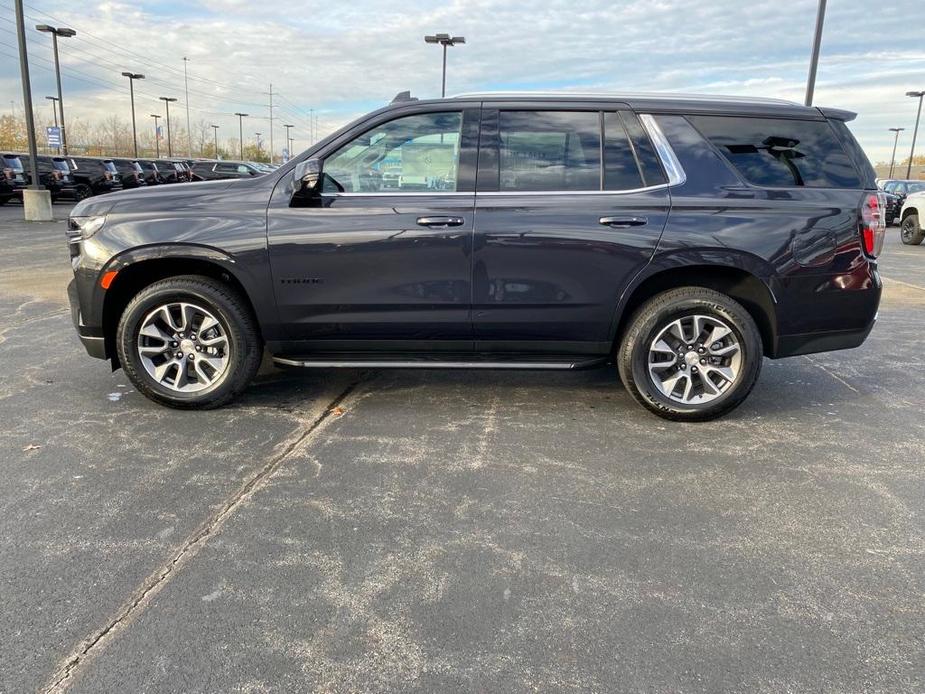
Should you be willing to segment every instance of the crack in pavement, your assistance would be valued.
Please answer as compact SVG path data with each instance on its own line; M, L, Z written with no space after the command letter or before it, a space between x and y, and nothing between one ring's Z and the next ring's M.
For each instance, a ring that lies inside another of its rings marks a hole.
M281 451L255 473L214 513L185 541L175 555L153 573L107 623L82 641L78 647L56 668L49 682L39 691L49 694L66 691L81 666L103 649L149 605L151 600L166 584L179 568L193 557L211 537L217 534L223 524L239 507L267 482L289 456L304 446L327 421L337 418L342 410L337 409L355 390L361 381L362 377L343 389L307 427L290 438Z

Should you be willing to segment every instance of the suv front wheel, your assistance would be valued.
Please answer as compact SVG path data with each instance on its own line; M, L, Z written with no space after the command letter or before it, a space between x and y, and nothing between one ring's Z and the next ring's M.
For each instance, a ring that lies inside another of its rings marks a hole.
M906 245L920 245L925 238L925 230L920 226L917 214L909 214L902 220L900 232L902 243Z
M256 373L262 357L262 345L254 319L240 296L229 287L210 278L198 276L179 276L155 282L141 291L129 302L120 319L116 339L119 358L126 374L136 388L151 400L171 407L207 409L221 406L236 397L247 385Z
M617 361L621 378L634 399L648 409L664 418L681 421L703 421L722 416L740 404L753 388L760 371L763 354L761 336L750 314L735 300L717 291L699 287L683 287L661 293L647 301L632 317L619 348Z

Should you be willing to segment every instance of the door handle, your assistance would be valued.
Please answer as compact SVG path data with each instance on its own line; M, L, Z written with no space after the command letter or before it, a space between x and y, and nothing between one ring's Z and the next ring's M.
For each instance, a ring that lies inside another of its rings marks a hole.
M416 223L421 226L436 228L444 228L448 227L461 226L465 223L463 217L445 216L426 216L417 218Z
M646 217L602 217L598 220L600 224L614 228L627 228L637 226L642 226L646 225L648 221Z

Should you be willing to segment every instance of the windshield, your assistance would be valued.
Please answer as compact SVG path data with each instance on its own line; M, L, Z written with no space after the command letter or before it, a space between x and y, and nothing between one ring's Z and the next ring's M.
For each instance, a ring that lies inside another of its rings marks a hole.
M24 168L22 162L18 156L12 155L3 155L3 167L11 169L18 172L23 172Z

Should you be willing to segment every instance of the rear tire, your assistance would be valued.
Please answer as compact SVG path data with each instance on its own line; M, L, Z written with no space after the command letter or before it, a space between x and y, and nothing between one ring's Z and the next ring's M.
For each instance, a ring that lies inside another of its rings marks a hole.
M741 404L753 388L761 369L763 354L761 335L750 314L737 302L725 294L701 287L683 287L658 294L641 306L630 320L617 354L617 363L621 379L632 397L640 404L661 417L677 421L705 421L722 416Z
M93 194L92 188L88 185L84 184L78 184L74 190L74 198L76 202L81 201L92 196Z
M141 393L157 403L178 409L212 409L230 402L249 384L259 368L263 349L256 322L243 298L228 286L210 278L199 276L178 276L156 282L140 291L129 303L119 321L116 338L119 359L128 378Z
M925 238L925 230L920 226L917 214L908 214L902 221L900 232L902 243L906 245L920 245Z

